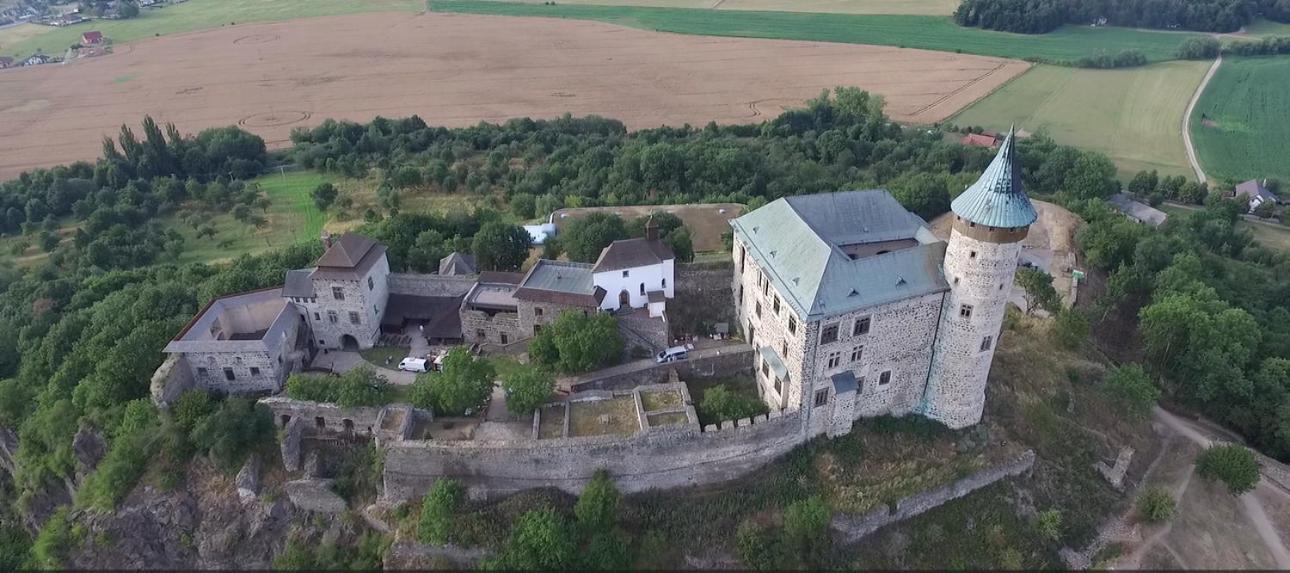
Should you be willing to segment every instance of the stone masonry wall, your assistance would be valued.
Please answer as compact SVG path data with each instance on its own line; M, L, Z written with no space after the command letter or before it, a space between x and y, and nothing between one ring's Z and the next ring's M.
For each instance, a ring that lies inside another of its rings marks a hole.
M438 478L451 477L464 483L476 497L501 495L536 487L555 487L577 494L598 469L604 469L614 478L619 489L628 493L654 489L721 483L754 471L803 442L797 415L772 416L737 426L730 424L719 430L700 432L695 427L653 429L630 437L604 436L528 441L494 442L467 441L455 442L418 441L390 444L384 463L384 497L392 502L420 498Z
M388 298L387 278L390 273L387 259L383 257L359 280L345 280L329 278L313 280L313 286L316 297L311 303L298 303L306 309L308 318L318 348L334 349L342 347L341 340L344 335L353 336L361 348L368 348L374 345L379 335L379 326L385 310ZM333 287L341 289L344 300L336 300L333 295ZM358 314L359 323L354 325L349 315L351 311ZM331 322L331 312L335 312L336 322ZM372 286L368 286L369 279Z
M726 322L731 326L733 332L736 326L735 308L731 289L734 267L728 260L717 263L693 263L677 265L675 271L676 277L675 298L667 302L667 315L674 334L708 334L715 323Z
M748 373L753 364L754 349L746 344L692 352L687 360L661 364L651 364L642 368L633 363L592 373L577 379L571 384L571 392L578 392L590 390L629 390L635 387L669 382L670 371L675 370L681 380L704 378L734 376Z
M487 312L476 310L471 310L463 306L460 311L463 339L469 342L486 342L491 344L506 345L531 336L531 330L527 333L520 329L518 313L499 312L490 316ZM482 340L478 333L482 331L484 335ZM506 340L501 340L504 333Z
M259 403L265 405L273 412L275 424L284 427L297 418L312 431L346 432L345 420L349 420L352 425L352 432L360 434L374 434L379 428L379 421L382 408L376 407L358 407L344 408L335 404L303 401L280 396L261 399ZM317 424L321 418L322 426Z
M519 332L527 336L535 334L534 329L535 325L543 326L548 325L556 320L563 311L570 310L577 312L591 312L595 309L590 309L579 306L560 304L549 302L536 302L524 300L518 300L517 305L519 320Z
M861 516L835 515L831 525L837 539L842 543L851 543L859 540L880 528L921 514L953 500L961 498L977 490L1009 477L1020 475L1030 470L1036 457L1032 450L1026 450L1013 460L999 465L984 469L948 485L907 497L897 502L894 507L881 507Z

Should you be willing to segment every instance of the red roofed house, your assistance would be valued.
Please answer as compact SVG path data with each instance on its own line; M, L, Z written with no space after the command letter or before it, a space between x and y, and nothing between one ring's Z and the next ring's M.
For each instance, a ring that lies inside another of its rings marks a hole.
M991 133L985 133L979 134L971 133L964 136L960 141L963 145L974 146L978 146L990 148L997 148L999 145L999 141L996 135Z
M97 45L103 42L104 38L102 33L98 31L90 31L84 33L82 36L81 43L85 45Z

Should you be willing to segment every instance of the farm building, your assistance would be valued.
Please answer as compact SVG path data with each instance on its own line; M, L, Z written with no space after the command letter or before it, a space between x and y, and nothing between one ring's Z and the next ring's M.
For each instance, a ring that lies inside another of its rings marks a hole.
M970 133L964 136L960 140L961 144L969 146L977 146L991 148L997 148L999 144L998 136L992 133Z
M92 45L98 45L104 42L105 39L101 31L89 31L82 34L81 40L81 44L89 46Z
M1267 179L1261 180L1254 179L1246 181L1236 185L1232 196L1235 198L1242 198L1248 202L1248 209L1251 213L1262 204L1269 202L1275 205L1280 203L1278 196L1271 192L1267 185Z
M1162 224L1167 220L1168 214L1135 200L1129 195L1121 193L1108 198L1110 202L1127 217L1139 223L1146 224L1154 227Z

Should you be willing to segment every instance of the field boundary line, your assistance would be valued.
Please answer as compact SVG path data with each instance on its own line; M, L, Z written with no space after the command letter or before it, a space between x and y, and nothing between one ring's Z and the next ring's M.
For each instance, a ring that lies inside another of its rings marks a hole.
M1034 64L1023 60L1016 60L1027 64L1027 67L1019 73L989 92L964 105L957 111L945 119L942 123L951 123L957 120L959 116L966 112L970 108L976 104L993 95L1038 67L1038 64Z
M1189 162L1199 182L1206 183L1208 179L1199 161L1195 151L1191 135L1191 117L1198 102L1208 84L1222 63L1222 57L1221 52L1215 59L1193 94L1184 113L1182 127L1184 143Z

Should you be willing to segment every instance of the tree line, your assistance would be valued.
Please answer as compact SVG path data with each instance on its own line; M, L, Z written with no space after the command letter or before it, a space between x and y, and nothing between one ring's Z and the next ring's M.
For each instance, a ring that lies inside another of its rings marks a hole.
M1133 0L1121 1L1099 0L962 0L954 14L955 22L961 25L995 30L1034 34L1048 33L1066 24L1085 24L1164 29L1177 29L1210 32L1234 32L1260 16L1279 22L1290 22L1290 0Z

